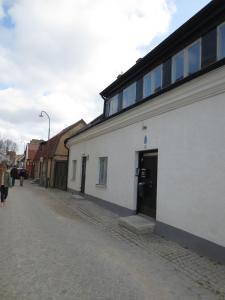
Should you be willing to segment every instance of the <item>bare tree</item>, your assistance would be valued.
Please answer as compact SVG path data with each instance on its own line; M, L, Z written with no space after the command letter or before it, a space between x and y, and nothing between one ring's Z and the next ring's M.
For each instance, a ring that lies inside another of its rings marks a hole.
M8 151L12 151L16 152L18 147L17 146L16 142L15 142L10 139L8 139L0 137L0 152L4 154L7 154Z
M13 141L9 139L6 139L5 142L6 152L11 151L15 151L16 153L17 148L17 144Z
M0 139L0 152L3 153L5 152L4 141L1 137Z

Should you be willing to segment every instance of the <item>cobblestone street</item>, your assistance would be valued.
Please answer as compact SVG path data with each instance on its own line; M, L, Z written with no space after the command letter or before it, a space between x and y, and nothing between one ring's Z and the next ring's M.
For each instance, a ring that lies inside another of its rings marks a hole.
M0 208L0 268L1 272L0 289L0 300L19 299L23 300L38 299L109 299L115 300L150 299L225 299L225 266L216 263L176 244L153 234L139 236L119 226L117 215L86 199L74 199L69 192L41 188L26 181L24 187L16 186L10 189L6 208Z

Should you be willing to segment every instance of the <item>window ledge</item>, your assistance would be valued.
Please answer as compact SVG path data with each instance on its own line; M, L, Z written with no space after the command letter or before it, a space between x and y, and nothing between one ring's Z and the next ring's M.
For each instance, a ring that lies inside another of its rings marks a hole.
M107 186L106 184L96 184L96 187L105 189Z

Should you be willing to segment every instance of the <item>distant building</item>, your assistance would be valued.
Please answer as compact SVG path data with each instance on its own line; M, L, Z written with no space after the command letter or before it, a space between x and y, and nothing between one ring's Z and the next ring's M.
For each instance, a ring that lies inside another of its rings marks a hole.
M29 177L32 178L34 177L34 158L38 150L39 146L40 143L44 141L42 140L32 139L27 145L25 151L25 157L24 164L24 168L26 168Z
M18 154L20 155L16 155L15 162L15 164L13 165L15 165L19 168L23 168L24 167L25 155L23 154Z
M67 186L68 158L68 150L64 144L64 140L77 132L83 128L86 124L84 120L80 120L64 129L59 133L47 141L41 142L35 156L34 161L34 175L35 179L39 179L40 185L47 187L53 187L66 190Z
M204 254L225 262L225 186L224 182L225 174L225 23L225 1L211 1L211 2L121 76L101 92L104 102L103 115L67 140L66 144L69 148L69 159L68 188L90 195L95 199L125 215L140 213L154 218L156 223L155 232L180 242Z

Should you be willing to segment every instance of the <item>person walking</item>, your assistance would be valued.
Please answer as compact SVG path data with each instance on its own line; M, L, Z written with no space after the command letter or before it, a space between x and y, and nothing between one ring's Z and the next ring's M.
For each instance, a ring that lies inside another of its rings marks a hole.
M26 170L22 169L19 171L20 185L21 186L23 186L23 182L25 177L25 171Z
M8 195L8 190L11 185L11 181L10 172L8 170L8 166L5 164L1 164L0 167L0 181L1 187L0 185L1 199L1 207L3 207L5 206L5 202Z
M12 188L15 184L15 181L18 175L18 172L16 166L14 165L11 170L10 173L12 180Z

